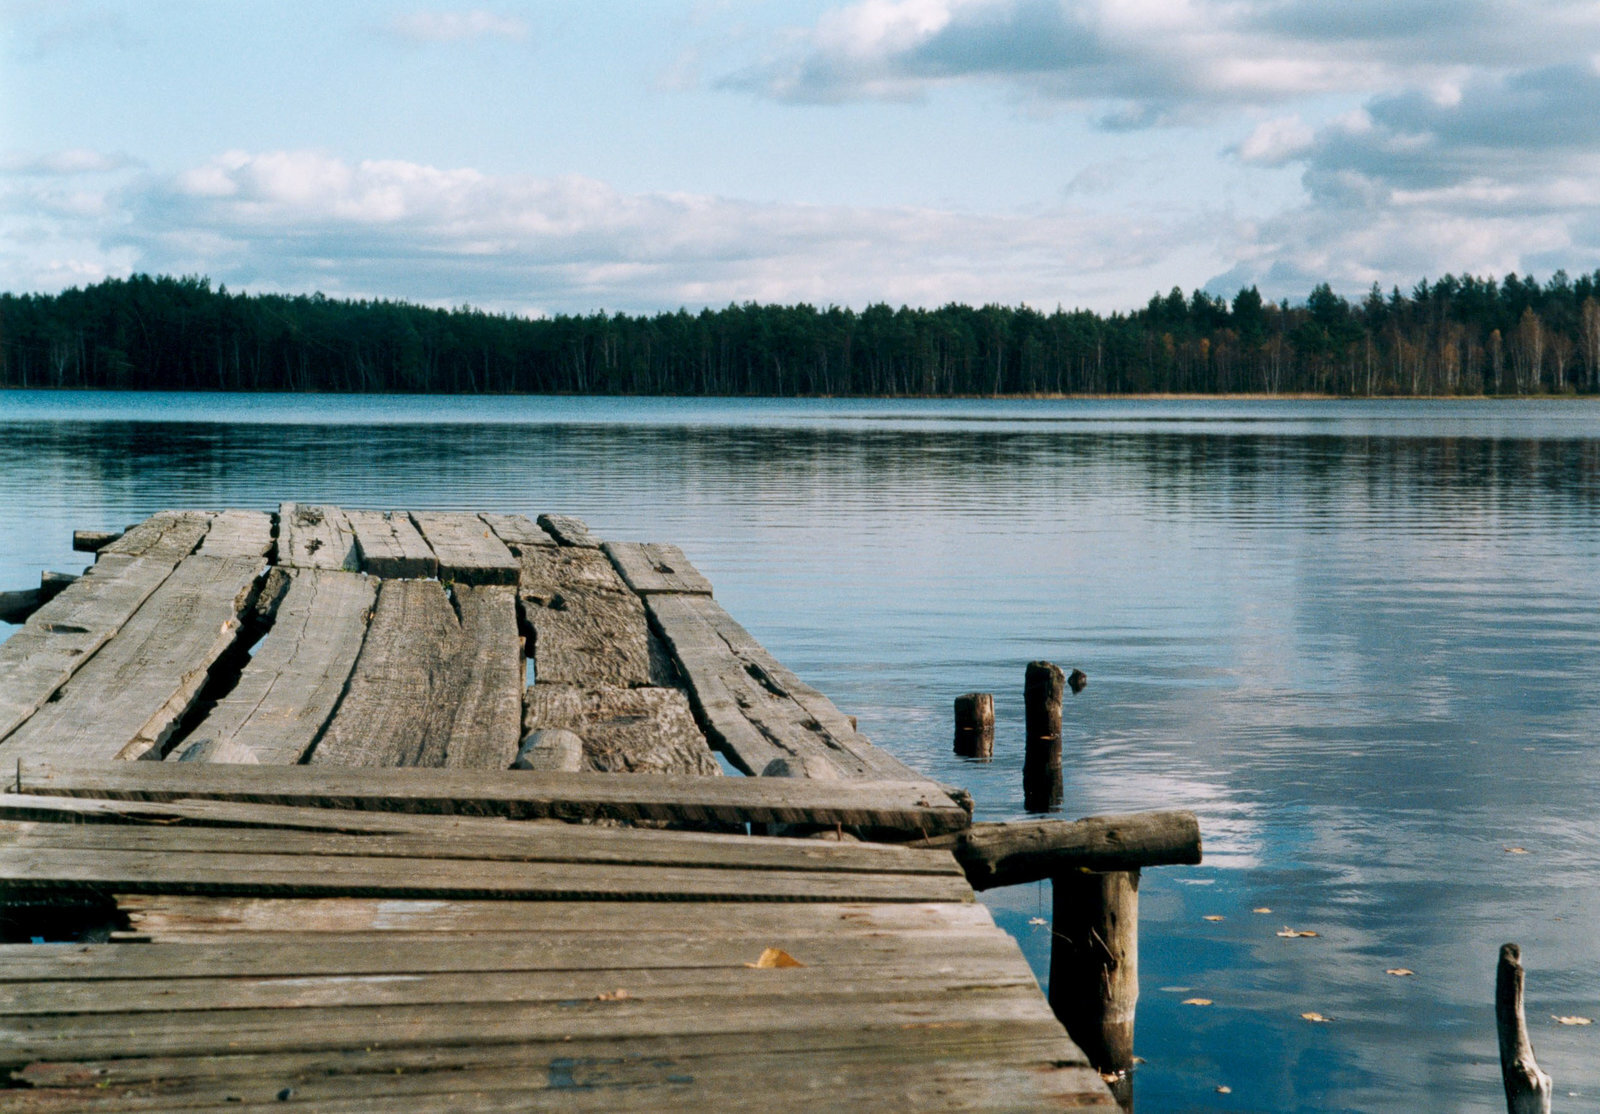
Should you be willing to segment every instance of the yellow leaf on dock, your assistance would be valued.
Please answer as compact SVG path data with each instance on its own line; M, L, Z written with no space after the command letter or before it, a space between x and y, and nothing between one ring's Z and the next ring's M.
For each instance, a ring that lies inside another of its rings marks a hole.
M781 949L767 947L756 962L744 964L748 967L760 969L805 967L805 965Z

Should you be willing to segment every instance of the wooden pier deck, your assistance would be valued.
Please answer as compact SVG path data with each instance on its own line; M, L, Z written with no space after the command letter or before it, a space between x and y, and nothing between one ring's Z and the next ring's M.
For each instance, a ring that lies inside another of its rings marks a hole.
M0 1110L511 1110L1052 1109L1116 1105L1046 1002L1015 942L992 923L951 849L896 844L963 834L969 815L951 792L875 748L828 699L780 665L715 602L710 585L673 546L600 543L574 518L358 511L284 504L278 512L163 512L104 546L88 573L39 607L0 649L0 919L8 943L0 944ZM576 732L582 746L548 769L557 730ZM723 777L712 750L746 775Z

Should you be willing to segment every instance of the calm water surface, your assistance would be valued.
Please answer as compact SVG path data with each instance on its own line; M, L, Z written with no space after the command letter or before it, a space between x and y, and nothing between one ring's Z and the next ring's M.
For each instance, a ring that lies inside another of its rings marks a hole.
M359 398L0 392L0 587L30 586L42 568L75 569L71 529L120 526L167 506L273 508L281 498L357 506L574 512L608 538L676 541L712 579L724 604L786 663L860 717L862 730L915 767L972 788L982 819L1021 816L1022 667L1035 657L1085 669L1092 684L1067 706L1065 814L1186 806L1201 816L1206 865L1148 871L1143 887L1138 1100L1143 1110L1502 1110L1491 1000L1496 949L1508 939L1524 945L1534 1043L1563 1109L1592 1109L1600 1098L1600 1026L1559 1027L1551 1015L1600 1016L1600 630L1600 408L1593 404L1210 402L961 403ZM950 755L950 700L973 688L997 695L997 758L980 765ZM1027 886L990 895L997 916L1046 972L1048 891ZM1319 937L1278 938L1286 924Z

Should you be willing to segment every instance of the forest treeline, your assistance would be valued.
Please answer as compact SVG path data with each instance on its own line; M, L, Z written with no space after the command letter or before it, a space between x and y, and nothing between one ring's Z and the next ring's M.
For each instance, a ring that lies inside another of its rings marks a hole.
M1600 274L1578 277L1444 278L1351 301L1320 284L1302 306L1264 300L1253 286L1227 298L1176 289L1127 314L952 304L935 309L746 305L639 316L599 313L534 319L405 303L230 292L199 277L132 276L53 294L0 294L0 387L125 388L176 390L819 396L935 396L1248 392L1352 395L1553 394L1600 391Z

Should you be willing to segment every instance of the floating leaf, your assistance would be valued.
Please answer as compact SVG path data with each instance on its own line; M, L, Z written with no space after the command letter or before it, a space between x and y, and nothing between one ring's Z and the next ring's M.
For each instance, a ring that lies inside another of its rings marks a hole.
M1205 998L1194 997L1183 1000L1181 1004L1199 1006L1208 1006L1213 1004L1213 1000Z
M1557 1022L1563 1025L1574 1026L1586 1026L1592 1024L1593 1020L1590 1018L1579 1016L1567 1016L1551 1015Z
M1312 938L1320 936L1318 932L1309 930L1295 930L1285 925L1284 929L1276 933L1277 937L1290 938Z
M611 992L603 992L596 996L598 1001L617 1001L629 999L630 995L625 988L619 988Z
M805 965L781 949L767 947L756 962L744 964L748 967L760 969L805 967Z
M1386 969L1385 973L1392 976L1401 977L1406 977L1414 975L1416 973L1410 969L1401 967Z
M1509 846L1504 848L1505 853L1521 855L1529 854L1528 850L1519 846Z
M1273 910L1268 907L1257 907L1251 910L1256 914L1270 914Z
M1028 924L1034 926L1043 926L1048 923L1046 919L1042 917L1033 917L1029 919Z
M1305 1012L1300 1015L1302 1019L1317 1023L1329 1023L1332 1019L1317 1012Z
M1221 915L1206 915L1202 918L1209 922L1222 922L1225 918Z
M1215 1088L1217 1094L1232 1094L1232 1089L1228 1085L1220 1085Z

